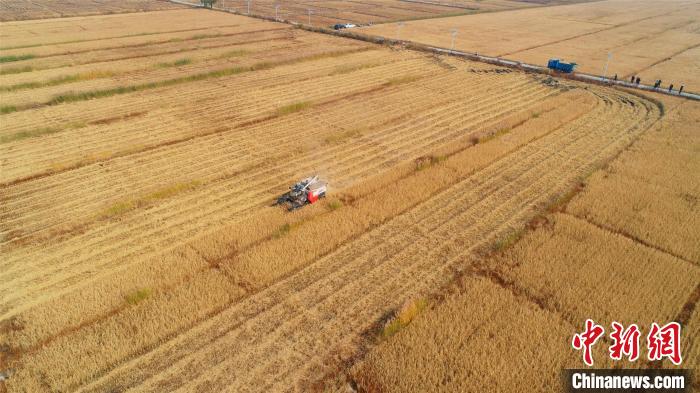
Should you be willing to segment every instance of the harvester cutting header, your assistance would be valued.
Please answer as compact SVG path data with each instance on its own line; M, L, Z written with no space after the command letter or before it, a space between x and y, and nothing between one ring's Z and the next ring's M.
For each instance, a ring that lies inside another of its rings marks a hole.
M318 175L316 175L302 180L290 187L290 191L280 196L274 205L289 204L289 212L302 207L307 204L312 204L321 198L326 197L327 186L327 182L320 180Z

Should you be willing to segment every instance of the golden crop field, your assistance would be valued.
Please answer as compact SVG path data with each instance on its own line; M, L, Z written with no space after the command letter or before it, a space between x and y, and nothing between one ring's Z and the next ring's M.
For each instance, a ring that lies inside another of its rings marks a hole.
M500 247L556 201L569 194L589 174L640 143L653 147L659 124L667 124L663 103L628 92L443 56L393 48L311 32L288 25L203 9L179 10L2 23L0 80L0 373L8 377L0 386L9 391L320 391L377 342L372 332L408 300L425 298L452 284L456 273L482 269L487 251ZM653 304L661 316L676 315L677 305L696 282L694 237L677 234L645 235L650 221L619 230L617 254L640 256L636 279L647 269L664 271L642 282L648 290L665 277L682 277ZM560 293L556 301L572 309L569 320L484 277L469 277L462 286L479 299L462 318L465 330L479 324L478 318L509 308L519 312L490 322L486 331L514 323L551 324L557 335L566 336L582 311L575 303L576 285ZM591 238L595 243L607 241L603 227L620 225L630 213L596 203L607 186L593 183L567 211L553 216L552 240L539 229L531 235L551 249L578 235L581 227L604 231ZM297 180L316 173L329 182L328 199L293 212L271 204ZM535 279L546 258L519 265L503 254L504 278L530 288L534 297L549 293L550 286ZM358 383L381 384L402 370L375 375L383 346L351 369ZM406 307L405 318L417 322L394 336L400 340L421 322L423 302ZM466 303L456 297L451 304L428 309L442 322ZM579 245L583 257L602 275L606 257ZM552 280L564 281L570 265L552 268ZM658 246L652 252L628 239L635 236ZM674 146L654 152L658 160L667 160ZM639 305L620 311L631 318L641 315ZM691 197L697 194L696 180L682 190ZM572 358L552 353L552 365ZM606 304L611 299L600 295L594 302ZM680 174L672 184L688 184ZM522 241L512 252L528 249ZM635 291L632 280L622 290ZM692 206L675 214L692 214ZM611 305L606 316L621 310ZM684 157L693 157L693 144Z
M700 291L700 260L696 201L700 192L698 173L700 141L696 125L700 119L700 106L694 103L668 100L665 105L672 108L668 115L610 164L587 179L583 191L565 205L555 202L556 210L538 223L538 227L509 249L462 272L444 300L427 310L405 329L371 351L351 372L361 389L380 391L465 391L488 385L500 391L548 391L558 381L560 369L580 367L579 355L566 348L571 336L587 317L605 325L613 321L646 325L654 321L678 321L682 324L684 367L696 370L700 357L696 305ZM596 360L610 367L604 348L596 348ZM524 385L512 375L542 382L534 387ZM625 366L649 367L643 362ZM700 382L696 371L694 383L695 389ZM545 365L531 360L535 357L542 359Z
M451 48L451 30L456 29L454 49L492 56L497 56L535 64L546 65L549 58L559 58L577 63L579 71L602 75L610 53L607 75L627 79L634 75L640 76L642 83L653 84L656 79L663 80L663 87L672 82L677 90L683 84L686 91L700 92L700 5L697 1L675 0L664 1L646 0L632 2L624 0L607 0L599 2L519 10L407 22L400 26L394 23L362 28L363 33L413 41L446 48Z
M412 20L508 10L581 2L587 0L543 0L535 2L519 0L367 0L360 1L352 0L309 0L302 2L287 0L252 0L249 5L248 0L218 0L214 6L243 14L251 14L317 26L328 26L338 23L367 24L383 23L400 20ZM199 1L187 0L193 4Z
M101 0L97 1L71 0L54 1L50 0L1 0L0 5L0 21L6 21L53 18L105 14L111 14L146 11L169 10L183 7L165 0Z

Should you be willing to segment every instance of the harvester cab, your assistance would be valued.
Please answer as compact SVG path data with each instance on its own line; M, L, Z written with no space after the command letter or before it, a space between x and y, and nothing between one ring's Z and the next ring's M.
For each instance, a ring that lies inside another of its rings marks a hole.
M291 190L280 196L274 205L289 204L289 212L302 207L307 204L312 204L326 196L327 187L327 183L319 179L318 175L301 180L289 188Z

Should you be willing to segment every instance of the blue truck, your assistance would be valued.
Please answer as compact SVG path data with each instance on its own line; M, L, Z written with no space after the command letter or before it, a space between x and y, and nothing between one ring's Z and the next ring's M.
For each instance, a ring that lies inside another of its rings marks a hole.
M577 64L575 63L567 63L563 62L559 59L549 59L547 68L557 71L565 73L571 73L574 71Z

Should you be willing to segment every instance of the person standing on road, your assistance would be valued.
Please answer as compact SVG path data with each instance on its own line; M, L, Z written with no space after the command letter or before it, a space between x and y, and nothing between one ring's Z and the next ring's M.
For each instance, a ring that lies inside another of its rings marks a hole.
M679 90L679 95L682 94L684 87L684 85L682 85Z
M614 81L617 81L618 80L618 76L616 73L614 76Z
M636 84L639 85L641 80L639 77L636 77Z
M670 84L669 87L668 91L671 92L672 92L673 88L673 84Z

